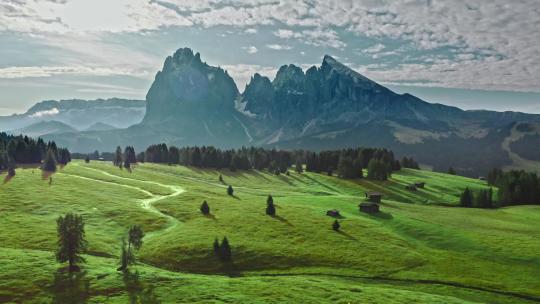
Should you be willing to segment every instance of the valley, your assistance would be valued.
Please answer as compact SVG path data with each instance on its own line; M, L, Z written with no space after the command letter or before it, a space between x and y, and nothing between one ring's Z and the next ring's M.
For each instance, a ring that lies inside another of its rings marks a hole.
M148 304L157 299L164 303L194 302L267 303L289 301L313 301L321 303L400 303L413 301L420 303L534 303L540 301L539 225L540 213L538 206L517 206L492 209L458 208L459 196L465 187L475 190L488 188L484 181L438 173L409 169L396 170L388 181L350 180L307 172L277 175L255 170L237 172L145 163L121 170L108 162L73 161L53 175L51 184L43 178L39 169L17 169L17 175L0 185L0 301L34 303L48 302L67 303L69 298L93 303L122 303L134 299ZM69 280L54 259L56 244L56 218L67 212L76 212L85 218L88 247L82 271ZM141 224L146 234L137 264L127 273L118 272L121 238L129 225ZM365 201L364 192L374 190L383 194L380 214L374 215L359 212L358 203ZM212 241L228 237L232 250L232 263L223 263L212 253ZM266 197L273 195L277 213L275 217L265 216ZM333 231L331 225L334 219L325 214L330 209L339 209L340 232ZM426 182L425 188L413 192L405 189L405 185L420 181ZM198 209L204 199L210 206L210 215L203 216ZM226 194L228 185L234 186L234 197Z

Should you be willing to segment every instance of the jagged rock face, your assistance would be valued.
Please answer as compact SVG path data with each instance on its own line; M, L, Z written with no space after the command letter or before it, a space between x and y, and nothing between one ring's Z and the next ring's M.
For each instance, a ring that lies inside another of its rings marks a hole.
M202 62L199 53L195 54L188 48L177 50L174 55L166 58L162 71L158 72L146 98L148 103L147 110L144 122L158 122L174 120L202 115L207 115L234 108L234 100L240 94L233 80L225 71L220 68L210 66Z

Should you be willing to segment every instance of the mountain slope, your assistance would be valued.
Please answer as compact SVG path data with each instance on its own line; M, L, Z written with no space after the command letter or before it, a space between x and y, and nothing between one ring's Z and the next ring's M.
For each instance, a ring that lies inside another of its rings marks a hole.
M239 147L243 145L258 145L288 149L307 149L318 150L362 146L391 148L398 156L413 156L424 165L441 171L453 165L461 174L479 175L494 167L519 165L509 149L504 143L511 134L513 126L519 122L535 124L540 123L540 115L511 112L465 111L455 107L429 103L409 94L398 94L356 72L329 56L324 57L320 67L313 66L305 71L294 65L281 66L273 80L258 74L254 75L243 93L239 92L232 78L223 69L211 66L202 61L200 55L184 47L168 57L155 79L147 95L147 111L141 123L123 130L78 132L70 136L52 138L75 151L87 152L95 149L112 151L116 145L133 145L138 149L143 149L150 144L164 142L170 145L212 145L220 147ZM527 149L527 144L520 143L519 150ZM532 136L539 131L527 133Z
M71 126L67 124L57 121L42 121L20 129L14 130L8 132L16 135L23 134L32 137L40 137L44 135L53 134L59 134L71 132L77 132L77 130Z

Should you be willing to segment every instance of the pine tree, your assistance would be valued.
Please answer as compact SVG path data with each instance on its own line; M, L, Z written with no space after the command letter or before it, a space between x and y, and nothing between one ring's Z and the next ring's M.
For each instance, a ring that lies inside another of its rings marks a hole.
M68 213L64 217L60 216L57 221L58 247L56 253L56 258L59 263L69 262L69 272L74 271L78 269L76 263L85 261L83 257L79 255L85 251L87 243L85 239L84 221L82 217L76 214Z
M266 214L271 216L275 216L276 212L275 206L274 205L273 198L270 194L267 199L267 201Z
M228 237L224 237L219 248L219 256L222 261L226 262L231 260L232 256L232 254L229 242L227 238Z
M122 151L121 147L119 146L117 146L115 153L114 159L113 160L113 164L118 167L121 167L123 162Z
M142 247L144 234L142 227L139 225L135 225L131 226L128 232L128 247L131 248L132 246L137 250L138 250Z
M131 258L131 254L128 249L126 242L124 238L122 238L121 245L120 265L120 267L116 269L119 271L126 271L130 263Z
M230 184L227 189L227 193L229 196L233 196L234 192L234 190L232 186Z
M85 158L85 163L90 163L90 158L88 154Z
M447 172L448 174L452 175L456 175L456 172L453 167L450 167Z
M216 237L213 243L213 250L216 255L218 255L220 250L220 247L219 242L217 237Z
M339 224L338 220L335 220L332 225L332 228L334 231L338 231L339 230L341 225Z
M219 180L222 184L224 182L222 174L220 174L219 176Z
M206 200L204 202L203 200L202 206L201 204L200 210L203 215L208 215L210 212L210 208Z
M474 198L472 192L468 189L470 188L466 188L462 194L460 198L460 205L463 207L472 207L472 203Z
M56 158L52 149L48 149L45 159L43 163L42 168L45 171L52 172L56 172L56 164L57 166Z
M295 169L298 174L304 173L303 172L303 166L301 161L299 160L301 159L297 159L295 166Z

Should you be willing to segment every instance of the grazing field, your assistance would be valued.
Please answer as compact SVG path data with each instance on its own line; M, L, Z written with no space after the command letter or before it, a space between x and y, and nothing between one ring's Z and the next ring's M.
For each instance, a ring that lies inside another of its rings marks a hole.
M485 182L456 176L409 169L396 172L388 182L377 182L364 179L349 181L314 173L276 175L258 171L230 172L151 164L139 164L130 171L118 169L109 163L75 161L52 175L52 184L37 168L18 169L16 176L0 184L0 302L54 303L125 303L129 300L142 303L219 302L234 303L485 303L538 303L540 297L540 206L519 206L493 210L457 208L460 192L466 187L476 190L487 188ZM56 218L68 212L75 212L84 216L88 243L87 262L74 278L58 270L64 266L55 262L56 234ZM127 275L117 271L122 237L132 224L141 224L146 233L138 262ZM381 213L374 215L359 212L358 206L367 190L382 191ZM223 265L212 252L213 240L228 237L232 249L233 263ZM331 228L334 218L325 215L329 209L339 209L341 229L338 233ZM265 214L266 198L272 194L278 215L271 217ZM426 182L426 188L413 192L404 188L412 182ZM212 213L205 217L198 209L204 199L208 202ZM228 184L234 187L234 197L226 194Z

